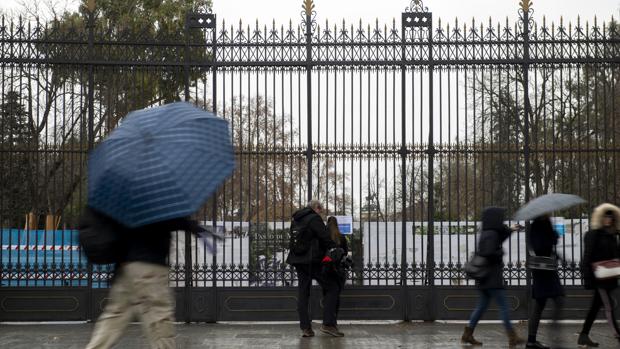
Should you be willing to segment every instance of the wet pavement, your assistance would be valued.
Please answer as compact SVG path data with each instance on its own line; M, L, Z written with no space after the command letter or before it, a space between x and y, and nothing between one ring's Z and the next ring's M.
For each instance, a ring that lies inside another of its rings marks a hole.
M446 323L350 323L339 326L346 336L341 338L333 338L316 331L320 325L314 325L317 336L313 338L301 338L297 325L292 323L266 324L180 324L176 326L178 336L177 348L216 348L220 349L255 348L354 348L359 349L368 348L377 349L400 348L463 348L459 340L464 324ZM0 349L27 349L44 348L71 349L84 348L93 329L93 324L0 324ZM480 324L475 333L477 339L484 343L483 348L508 348L507 340L500 324ZM562 331L556 339L549 339L549 325L542 324L539 339L546 343L560 343L560 338L564 348L577 348L577 334L580 328L580 324L562 324ZM116 348L149 348L138 324L134 324L129 328ZM590 337L601 344L600 348L620 348L606 324L596 323ZM526 323L521 323L516 326L519 333L525 337L526 333Z

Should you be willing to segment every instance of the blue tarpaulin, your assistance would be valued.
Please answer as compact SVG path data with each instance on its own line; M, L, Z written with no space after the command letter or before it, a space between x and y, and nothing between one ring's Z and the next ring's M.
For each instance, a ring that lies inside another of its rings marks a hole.
M81 253L77 230L36 230L8 229L2 228L0 236L0 250L1 262L6 276L1 281L1 286L87 286L88 282L86 273L87 263L87 258ZM111 266L96 266L97 271L105 273L111 271ZM93 288L108 287L107 282L94 282ZM59 272L62 277L58 277Z

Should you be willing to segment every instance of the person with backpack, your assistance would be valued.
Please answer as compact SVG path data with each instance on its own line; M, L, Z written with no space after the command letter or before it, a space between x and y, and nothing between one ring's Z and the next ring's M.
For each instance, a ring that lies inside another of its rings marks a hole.
M484 276L476 280L476 285L479 292L479 301L477 307L472 313L469 321L469 325L465 328L461 340L461 344L478 345L483 345L472 336L477 324L488 307L491 299L494 299L499 307L501 316L508 338L510 346L526 343L522 338L518 336L511 323L509 315L509 311L504 290L505 289L503 274L503 257L504 253L502 245L506 239L508 239L512 232L518 230L518 226L510 228L503 223L506 216L504 208L494 207L490 207L483 210L481 219L482 223L481 231L478 243L477 256L482 257L485 261L483 269L485 269Z
M340 285L338 279L328 277L323 271L323 265L335 262L328 254L336 250L338 246L331 238L321 216L323 212L323 206L319 201L311 200L307 206L295 212L292 217L293 219L290 230L289 251L286 262L295 267L298 280L298 311L302 333L302 337L314 337L314 332L311 325L311 318L309 312L309 302L312 280L316 280L323 289L323 324L320 330L327 334L341 338L344 334L338 330L336 320Z
M111 262L115 264L114 275L107 303L103 312L97 320L91 339L85 349L105 349L113 347L119 340L124 331L137 314L152 349L171 349L176 348L174 325L174 298L169 286L169 272L168 257L171 245L171 232L181 230L197 233L206 231L196 222L187 218L173 219L131 229L119 224L111 218L91 208L87 208L82 217L80 224L80 242L89 258L94 257L94 263ZM105 255L109 255L111 259L105 260Z

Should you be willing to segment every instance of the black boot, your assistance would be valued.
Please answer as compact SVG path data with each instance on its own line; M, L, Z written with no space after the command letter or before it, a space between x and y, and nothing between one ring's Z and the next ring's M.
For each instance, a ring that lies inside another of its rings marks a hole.
M550 347L546 346L539 342L538 341L534 342L530 342L528 341L526 345L526 348L529 349L550 349Z
M579 346L590 347L599 347L599 343L594 342L589 338L588 334L582 333L579 336L578 340L578 344Z

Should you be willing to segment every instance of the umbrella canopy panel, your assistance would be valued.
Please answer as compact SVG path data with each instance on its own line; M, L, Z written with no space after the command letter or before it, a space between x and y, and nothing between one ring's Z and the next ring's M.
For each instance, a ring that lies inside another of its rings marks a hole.
M519 209L515 215L515 220L530 220L539 216L572 207L587 202L577 195L557 193L552 193L550 194L543 195L530 201Z
M184 102L180 102L130 113L119 127L92 152L89 161L89 205L105 213L129 227L134 227L192 214L200 208L234 170L234 155L227 121Z

